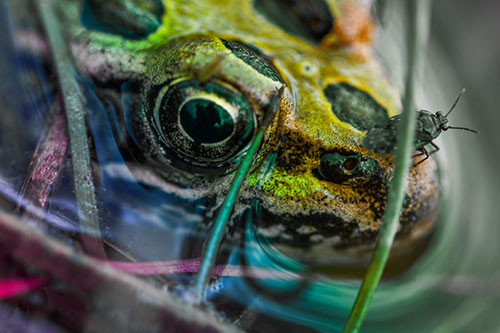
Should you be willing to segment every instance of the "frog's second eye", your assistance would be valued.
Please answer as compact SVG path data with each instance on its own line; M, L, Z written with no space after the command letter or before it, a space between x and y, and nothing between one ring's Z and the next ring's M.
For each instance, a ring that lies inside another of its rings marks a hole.
M367 157L357 154L349 153L341 151L334 152L330 152L325 154L321 157L318 169L319 176L323 179L331 182L340 184L351 179L365 176L374 172L377 166L375 161Z
M155 128L160 135L160 139L178 158L200 166L217 166L236 156L244 150L252 139L256 122L254 113L248 102L242 94L216 82L201 83L194 80L186 80L162 88L157 96L153 114Z

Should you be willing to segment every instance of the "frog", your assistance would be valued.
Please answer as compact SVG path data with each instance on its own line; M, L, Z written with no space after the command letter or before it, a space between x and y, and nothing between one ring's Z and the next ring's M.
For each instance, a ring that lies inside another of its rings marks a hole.
M258 213L253 226L255 234L268 240L280 251L298 260L312 264L323 273L339 276L361 277L372 252L382 221L394 165L394 154L373 152L363 145L363 136L376 124L401 113L400 92L387 78L373 51L374 27L370 1L354 0L170 0L74 1L60 5L76 70L117 100L122 145L133 143L140 156L138 164L130 163L129 168L136 177L172 192L196 196L212 196L219 207L240 162L247 152L253 137L266 117L272 119L239 196L232 218L233 226L250 202L258 202ZM408 269L425 250L434 232L439 216L439 203L442 195L438 160L431 159L410 168L407 188L396 239L386 271L398 274ZM282 92L277 110L270 110L267 106L278 90Z

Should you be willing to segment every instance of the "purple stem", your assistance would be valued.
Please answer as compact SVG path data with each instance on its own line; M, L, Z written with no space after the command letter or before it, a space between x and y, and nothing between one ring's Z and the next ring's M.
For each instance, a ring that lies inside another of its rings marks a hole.
M193 273L198 272L201 262L200 258L193 258L195 259L174 260L168 261L146 262L123 262L107 260L102 261L118 270L132 274L141 275L165 275L177 273ZM271 279L296 278L293 274L272 270L263 269L259 268L245 267L237 265L216 265L211 273L216 276L233 276L235 277L242 276Z
M34 289L40 286L44 283L44 279L40 278L13 278L11 279L4 279L0 280L0 299L3 299L13 297Z
M63 160L68 146L68 140L65 129L66 121L63 112L56 112L50 124L45 138L40 141L33 157L30 174L27 181L27 195L33 202L37 202L42 208L45 206L47 198L50 192L51 187L58 178Z

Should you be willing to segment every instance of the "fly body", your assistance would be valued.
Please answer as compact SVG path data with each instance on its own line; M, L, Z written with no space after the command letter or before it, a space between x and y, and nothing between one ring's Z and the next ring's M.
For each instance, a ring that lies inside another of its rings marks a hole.
M439 147L433 142L442 132L451 129L459 129L479 133L475 130L463 127L454 127L448 125L448 117L455 107L465 92L465 89L462 89L449 111L445 114L439 110L434 114L426 110L422 110L418 111L415 137L414 144L414 148L422 153L426 157L416 164L419 164L426 160L432 154L438 151ZM399 132L399 125L403 115L398 114L376 125L367 132L362 141L364 146L371 151L378 153L394 153L396 147L397 139ZM433 145L434 150L429 153L424 146Z

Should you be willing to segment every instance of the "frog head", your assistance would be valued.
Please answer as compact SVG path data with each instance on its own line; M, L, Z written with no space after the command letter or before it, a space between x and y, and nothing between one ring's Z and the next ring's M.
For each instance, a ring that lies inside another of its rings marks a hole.
M274 92L284 87L284 93L240 197L240 204L247 205L252 199L258 202L259 212L254 224L256 234L266 238L282 251L303 260L342 262L347 258L352 267L366 262L379 230L387 199L387 191L394 167L393 154L377 154L362 147L362 136L375 124L399 113L401 108L398 91L388 82L372 54L372 23L366 1L324 0L295 1L291 0L189 1L163 1L163 10L156 24L143 24L138 14L138 29L147 35L133 40L118 29L99 32L79 26L72 29L73 51L78 69L103 86L118 82L121 86L124 126L147 161L166 181L216 195L223 194L231 178L259 125L269 111L266 106ZM436 162L430 160L411 169L398 236L392 256L402 262L411 261L420 254L437 218L439 183ZM125 1L135 12L148 11L139 5L150 1ZM87 1L87 5L99 6L97 1Z

